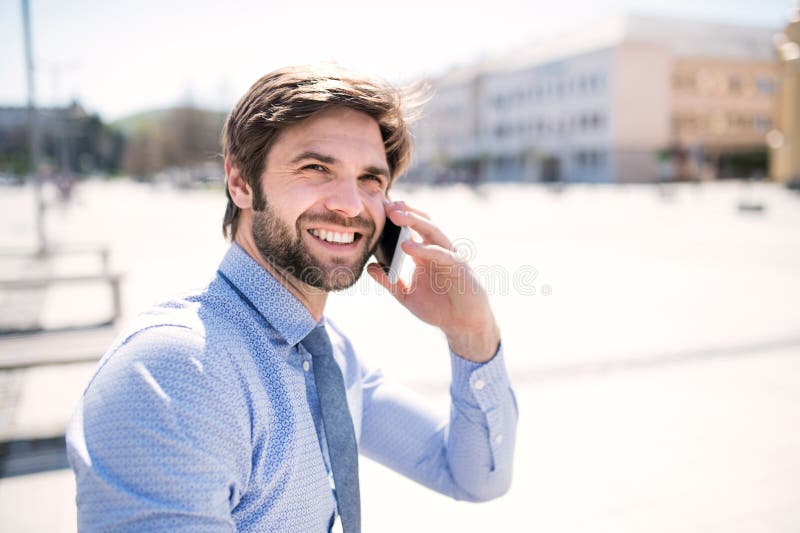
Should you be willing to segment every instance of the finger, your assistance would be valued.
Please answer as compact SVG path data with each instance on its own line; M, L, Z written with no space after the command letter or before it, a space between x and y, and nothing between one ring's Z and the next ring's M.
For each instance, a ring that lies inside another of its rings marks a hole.
M414 256L414 250L410 247L412 247L416 244L420 244L420 242L415 240L404 241L403 246L403 251L412 250L411 253L406 253L407 257L417 266L422 266L424 267L432 262L429 254L421 254L418 252ZM438 246L442 250L446 250L443 248ZM431 246L437 246L435 245L428 245ZM437 264L439 263L437 260Z
M432 262L444 266L454 266L462 264L461 258L454 252L447 248L433 244L426 244L409 241L405 241L402 245L403 250L414 259L415 263L424 262Z
M430 220L430 216L425 212L417 208L410 206L403 201L398 201L394 202L387 203L387 208L394 210L407 211L418 214L424 218Z
M394 223L400 226L409 226L418 233L426 243L437 245L447 249L451 249L452 245L449 240L439 228L430 221L415 213L407 211L389 211L389 217Z
M380 285L388 291L402 304L404 303L405 297L408 291L402 280L398 279L398 282L394 284L391 283L383 269L378 263L372 263L367 266L367 273Z
M428 259L421 257L408 254L406 254L416 266L424 266L430 263Z

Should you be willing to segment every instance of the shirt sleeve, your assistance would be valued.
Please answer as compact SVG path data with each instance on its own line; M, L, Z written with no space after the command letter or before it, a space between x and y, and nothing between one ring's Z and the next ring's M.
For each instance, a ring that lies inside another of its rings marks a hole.
M366 374L363 385L363 426L360 446L363 454L432 489L460 500L485 501L501 496L510 486L512 471L518 409L505 366L502 344L493 358L484 364L471 362L451 352L452 381L450 390L451 402L449 417L437 415L423 399L402 387L385 382L380 372Z
M204 340L184 327L158 327L138 333L109 358L93 378L71 422L67 437L68 456L76 475L79 530L83 532L106 531L142 531L207 532L236 531L231 515L247 472L242 453L249 463L249 431L236 400L236 390L203 364Z

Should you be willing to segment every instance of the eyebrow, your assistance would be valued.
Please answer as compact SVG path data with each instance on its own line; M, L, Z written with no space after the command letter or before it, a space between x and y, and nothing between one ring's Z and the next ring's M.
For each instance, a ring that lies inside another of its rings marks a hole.
M305 151L293 159L291 163L295 164L307 159L313 159L323 163L332 165L339 162L337 159L331 156L312 151ZM364 168L365 172L372 174L384 176L388 181L389 177L389 173L388 168L371 165Z
M333 164L337 162L337 161L334 157L325 155L317 152L311 151L305 151L294 158L291 162L294 164L306 159L314 159L322 162L328 164Z

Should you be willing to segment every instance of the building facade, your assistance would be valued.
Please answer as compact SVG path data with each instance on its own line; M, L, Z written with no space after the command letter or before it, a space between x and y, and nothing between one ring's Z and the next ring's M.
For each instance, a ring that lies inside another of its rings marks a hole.
M111 131L102 122L98 116L87 113L79 103L75 102L63 107L40 108L36 110L41 139L41 166L38 170L46 175L55 173L64 174L78 174L99 171L115 171L119 166L123 145L122 136ZM0 173L22 176L30 173L29 139L30 115L27 107L0 107Z
M776 107L777 124L775 129L768 134L768 143L771 150L770 167L770 176L777 181L789 184L793 187L800 189L800 7L782 33L778 35L775 43L779 58L780 89Z
M425 181L542 181L625 182L709 178L735 170L725 167L726 158L749 153L763 167L766 163L765 134L772 128L777 72L771 43L774 30L632 16L611 19L574 33L471 68L454 71L430 81L436 93L416 129L417 157L410 177Z

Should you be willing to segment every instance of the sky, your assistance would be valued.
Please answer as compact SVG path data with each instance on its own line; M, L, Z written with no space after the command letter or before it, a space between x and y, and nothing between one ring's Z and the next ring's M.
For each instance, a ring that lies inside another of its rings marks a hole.
M280 2L237 0L223 2L207 0L69 0L30 0L37 105L63 105L75 99L107 120L114 120L137 112L186 103L227 111L257 78L275 68L289 64L331 61L402 83L532 43L613 14L638 13L783 28L798 0L500 0L478 3L450 0L409 0L382 3L357 0ZM26 85L21 0L0 0L0 106L26 104Z

